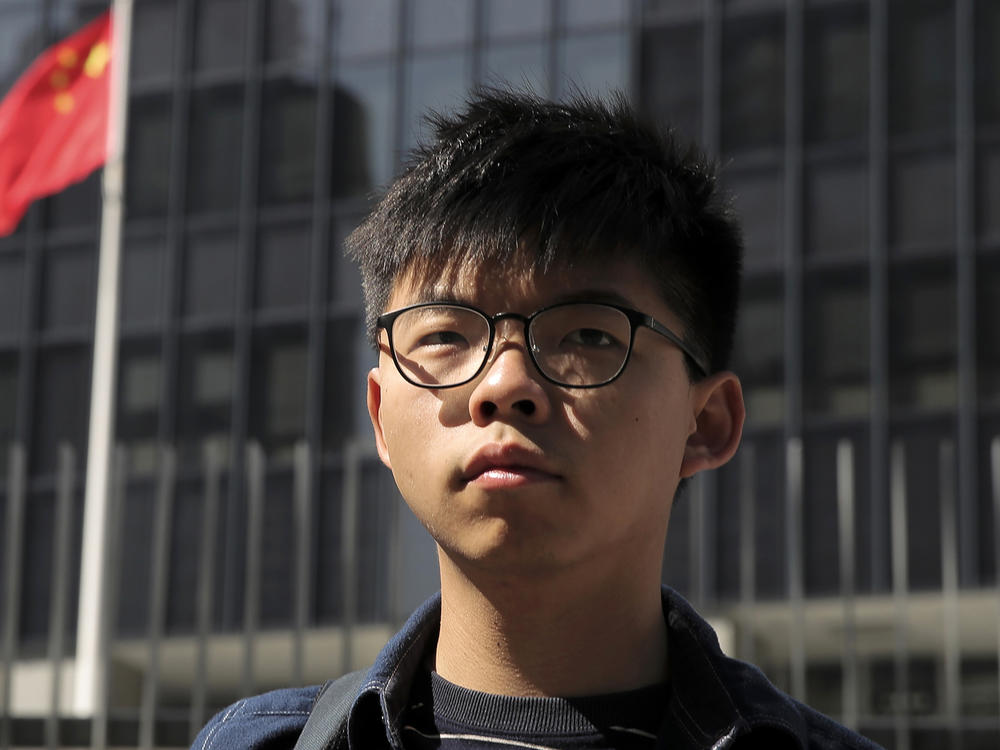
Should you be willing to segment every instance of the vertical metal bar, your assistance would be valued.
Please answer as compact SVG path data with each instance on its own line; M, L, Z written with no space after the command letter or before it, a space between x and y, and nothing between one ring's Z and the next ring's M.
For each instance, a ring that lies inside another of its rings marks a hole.
M802 701L806 701L806 668L803 543L802 535L803 521L803 446L800 438L790 438L786 445L786 542L788 586L788 595L791 617L789 640L790 671L792 695Z
M70 569L70 551L72 547L72 524L76 466L74 449L68 444L60 444L58 454L56 513L55 517L53 573L50 607L48 647L48 658L52 678L50 692L50 708L45 725L45 739L47 747L53 750L59 746L59 718L61 711L62 664L65 653L67 603Z
M897 750L909 750L910 744L909 723L907 711L907 702L909 697L908 604L909 587L908 578L908 528L906 498L906 465L905 448L901 441L895 441L891 447L890 487L892 582L895 622L894 672L895 720L895 746Z
M870 12L869 180L869 263L870 285L870 336L869 343L870 379L869 425L871 433L869 451L871 513L870 518L871 531L872 586L875 591L889 590L891 571L886 569L883 556L885 541L891 534L887 520L891 514L880 500L889 497L889 478L885 469L889 464L889 366L888 353L890 349L888 314L889 276L888 271L888 190L887 186L888 154L887 119L888 89L888 0L871 0Z
M950 747L956 750L961 746L960 725L960 641L958 603L959 584L958 517L956 490L955 443L950 440L943 440L939 448L939 480L941 504L940 530L941 536L942 590L943 600L942 604L944 649L944 712L948 722L951 738Z
M121 526L123 514L127 468L125 450L118 444L111 455L111 475L106 522L107 526L104 536L107 546L104 556L104 566L100 573L105 579L99 604L100 613L99 624L99 653L103 655L101 663L97 665L93 703L94 709L91 724L91 749L104 750L108 747L108 727L111 697L112 663L111 645L117 617L118 590L119 584Z
M199 549L199 570L196 611L195 667L189 723L189 736L194 737L203 725L206 717L208 666L208 641L213 612L216 565L216 545L218 537L221 474L223 470L221 448L216 440L208 440L203 447L204 466L203 471L203 498L201 530Z
M755 635L753 613L756 597L756 466L755 443L743 444L739 465L740 479L739 497L740 501L740 599L744 616L744 621L740 633L740 658L754 662L755 654Z
M843 608L844 636L842 663L842 705L843 723L855 729L858 725L860 703L858 677L857 630L855 588L856 573L855 566L856 545L855 530L855 473L853 444L847 439L838 441L836 456L840 594Z
M3 697L0 706L0 748L10 748L12 739L11 734L12 679L18 653L18 629L20 617L20 603L25 502L25 452L22 445L12 444L8 452L8 465L6 511L6 531L4 571L5 576L2 656L3 662Z
M170 564L170 546L175 488L176 466L175 452L172 446L162 445L160 449L160 458L154 515L151 580L147 637L147 665L142 696L139 729L139 747L143 750L152 750L155 744L155 726L158 701L160 666L160 646L165 629L167 586Z
M343 602L342 603L342 651L341 668L344 673L351 670L353 662L353 631L357 616L357 592L359 571L357 534L358 530L358 511L361 489L362 460L363 454L360 449L360 444L355 440L349 440L345 447L342 484L341 563Z
M309 445L306 441L300 441L295 445L294 460L294 498L296 541L294 548L295 562L294 567L294 580L291 584L294 592L293 651L292 665L293 683L297 685L304 683L304 639L309 617L309 600L312 587L311 567L312 551L312 493L311 489L312 463Z
M254 653L259 621L259 601L261 566L261 547L263 516L265 471L265 459L260 443L248 442L246 451L247 467L247 502L246 557L244 589L243 656L242 687L245 696L254 693Z

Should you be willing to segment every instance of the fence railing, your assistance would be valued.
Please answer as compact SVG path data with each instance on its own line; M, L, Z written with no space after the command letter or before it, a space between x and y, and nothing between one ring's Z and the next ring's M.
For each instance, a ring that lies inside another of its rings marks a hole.
M335 465L320 464L305 443L277 462L255 443L247 446L239 474L231 473L225 449L209 441L196 468L180 467L174 447L161 448L151 477L129 472L129 450L118 447L114 456L103 601L77 602L82 508L79 460L68 447L60 448L54 482L29 479L26 452L15 445L6 460L2 518L0 748L84 746L185 747L214 710L243 695L274 687L319 681L367 663L418 601L436 585L434 547L399 502L393 483L366 443L349 443ZM808 538L803 520L808 503L801 441L784 443L784 534L765 543L782 546L787 569L782 597L760 597L757 473L761 470L755 444L746 444L735 468L739 484L738 591L730 596L692 597L715 619L732 654L759 663L781 686L896 749L917 746L927 734L944 737L948 747L992 747L1000 737L1000 545L992 544L993 580L990 586L963 587L960 572L961 539L954 442L942 441L937 450L936 524L939 532L940 586L915 590L910 579L913 550L906 453L902 441L891 446L887 507L890 581L883 591L858 586L857 448L847 440L835 446L836 512L832 514L838 590L815 596L804 581ZM73 698L79 691L73 625L78 608L101 608L96 711L79 716ZM694 485L688 526L675 518L668 545L684 537L692 555L696 592L709 589L703 569L713 553L706 515L719 510L707 501L717 488L709 476ZM989 445L989 497L978 498L980 506L992 508L991 540L1000 540L1000 436ZM938 700L928 709L918 697L929 665ZM971 688L962 669L971 656L979 672ZM980 692L975 716L965 710L970 688Z

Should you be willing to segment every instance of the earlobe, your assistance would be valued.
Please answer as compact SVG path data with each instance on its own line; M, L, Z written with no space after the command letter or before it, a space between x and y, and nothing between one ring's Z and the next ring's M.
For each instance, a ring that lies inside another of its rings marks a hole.
M380 369L376 367L369 371L367 379L367 403L370 419L372 423L376 446L379 457L387 468L392 469L389 453L384 434L381 412L382 390Z
M719 372L695 384L693 388L695 426L688 439L681 467L681 477L689 477L701 471L715 468L724 464L733 456L740 442L745 416L745 409L740 382L736 375L730 372Z

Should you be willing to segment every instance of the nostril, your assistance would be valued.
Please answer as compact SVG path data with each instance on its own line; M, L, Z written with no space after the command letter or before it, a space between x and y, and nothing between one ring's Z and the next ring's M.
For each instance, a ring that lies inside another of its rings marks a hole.
M515 403L513 406L527 416L531 416L536 411L536 406L533 401L525 399Z
M480 409L484 417L490 418L496 413L497 409L497 405L490 401L485 401L481 404Z

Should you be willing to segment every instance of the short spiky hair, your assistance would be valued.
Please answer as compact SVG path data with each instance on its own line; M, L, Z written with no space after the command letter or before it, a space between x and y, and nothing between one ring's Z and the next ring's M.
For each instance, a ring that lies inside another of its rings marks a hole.
M658 286L667 304L684 326L686 340L714 372L726 368L731 349L739 289L742 243L739 226L717 188L716 165L692 145L682 145L673 134L640 121L623 95L616 92L603 101L580 93L564 103L547 101L530 94L491 88L474 91L464 110L452 116L430 115L434 140L417 148L410 163L367 218L347 239L347 251L360 264L365 292L369 333L374 336L374 319L384 311L394 284L404 271L432 274L460 265L507 261L526 246L536 267L631 256Z

